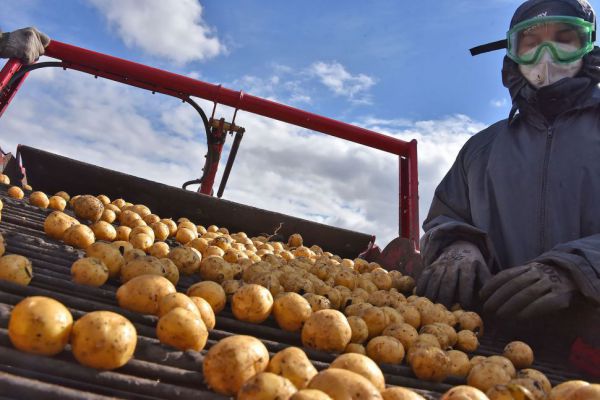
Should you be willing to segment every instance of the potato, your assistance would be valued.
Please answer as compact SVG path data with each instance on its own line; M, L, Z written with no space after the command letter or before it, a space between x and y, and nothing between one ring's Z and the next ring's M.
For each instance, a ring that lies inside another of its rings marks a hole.
M9 196L9 197L17 199L23 199L24 195L24 193L22 189L17 186L13 186L9 188L7 192Z
M71 339L72 352L77 361L86 366L99 369L108 370L119 368L127 363L133 356L137 342L137 333L135 328L129 320L119 314L108 311L94 311L85 315L74 323Z
M153 231L155 236L155 240L161 241L165 241L169 236L170 233L169 228L167 225L161 222L155 222L150 225L150 227Z
M169 252L170 248L168 244L164 242L156 242L147 250L150 255L155 257L161 259L168 257Z
M205 347L208 336L208 331L196 308L196 313L188 309L180 307L174 307L159 318L156 330L158 339L163 343L170 345L180 350L191 350L200 351ZM191 306L196 306L191 302Z
M339 353L342 352L350 341L352 334L350 326L347 321L346 317L340 312L335 310L321 310L313 313L309 319L305 323L302 329L301 336L302 342L305 346L319 350Z
M132 230L130 227L124 226L120 226L116 228L116 237L115 239L119 241L129 241L130 235L130 234Z
M293 248L299 247L303 245L303 240L302 236L298 233L296 233L289 236L288 241L287 243L288 247Z
M571 394L581 387L590 385L587 381L579 380L570 380L562 383L554 387L551 391L548 397L548 400L566 400L570 399Z
M552 386L550 382L546 376L541 372L537 370L533 369L521 369L517 374L517 378L526 378L531 379L537 382L542 389L546 396L551 392Z
M591 385L584 386L577 389L571 393L567 400L600 400L600 384L589 384Z
M524 388L528 390L534 400L545 400L547 397L547 395L542 388L540 384L536 381L532 379L526 378L520 378L516 379L512 379L509 383L509 385L519 386Z
M60 353L68 343L73 323L73 319L68 309L61 303L51 298L40 296L32 296L21 300L12 310L8 326L8 335L13 345L19 350L31 353L45 355L54 355Z
M418 332L422 334L427 333L434 335L438 340L442 349L449 349L455 344L457 339L457 335L453 328L445 324L437 323L425 325Z
M463 385L459 385L449 390L442 396L440 400L488 400L487 396L483 392L476 388L469 386Z
M225 292L226 296L228 302L231 302L231 300L236 291L244 284L241 280L238 280L229 279L222 282L221 285Z
M85 249L89 246L95 242L95 236L92 230L88 226L81 224L73 225L64 232L63 239L66 244L83 249Z
M394 337L388 336L378 336L371 339L368 343L366 347L367 354L370 358L379 363L400 364L405 356L405 351L400 341Z
M297 347L288 347L276 353L270 361L266 371L274 373L290 380L293 385L298 389L302 389L306 387L310 381L318 372L306 355L303 350Z
M354 353L363 355L367 355L366 349L363 344L353 343L349 343L344 350L343 353Z
M145 234L151 237L152 241L156 240L155 239L155 235L153 229L148 226L143 225L145 226L139 226L132 228L131 232L130 233L130 239L134 236L140 234Z
M357 316L351 316L347 318L347 320L351 328L352 334L350 342L353 343L357 343L361 344L365 342L368 338L369 333L367 324L363 319Z
M301 329L303 325L313 312L310 305L306 299L296 293L285 293L275 299L273 306L273 313L279 327L287 331L297 331Z
M413 344L414 345L424 344L424 345L436 347L441 349L441 346L437 337L431 334L427 334L425 333L419 335Z
M464 378L470 373L471 365L468 356L464 352L457 350L451 350L446 352L447 357L448 356L450 360L449 375Z
M323 392L319 390L315 389L303 389L298 391L290 397L290 400L332 400L330 396Z
M10 254L0 257L0 280L9 281L26 287L30 282L33 276L31 260L23 256L14 254Z
M50 197L49 202L48 204L49 208L60 211L63 211L66 207L67 202L61 197L59 196L54 196Z
M406 304L401 304L396 307L396 309L402 316L405 322L417 329L421 326L421 316L419 311L414 306Z
M104 206L102 202L95 197L90 195L82 195L77 198L73 203L73 207L75 215L79 218L85 219L94 222L98 221L101 217L104 210Z
M86 248L86 253L87 257L92 257L101 260L108 269L110 277L115 277L119 275L122 267L124 264L124 258L119 250L111 244L100 242L96 242Z
M129 240L133 247L142 251L147 252L149 248L153 245L153 238L149 235L142 233L136 234L131 234Z
M100 259L91 257L86 257L76 260L71 267L71 275L73 281L79 284L96 287L102 286L109 279L109 269Z
M426 399L415 392L409 389L401 387L389 387L384 390L380 392L384 400L424 400Z
M157 316L161 317L175 308L178 307L185 309L200 317L200 312L194 301L192 301L189 297L182 293L174 292L176 293L171 293L165 296L159 301L158 306L158 311Z
M37 191L30 193L29 199L29 203L32 205L42 208L47 208L49 204L49 200L46 194L42 192L38 191Z
M460 315L459 320L460 330L471 330L479 337L483 336L484 328L483 322L480 316L473 312L465 312Z
M486 361L472 366L471 370L468 375L467 380L468 385L475 387L485 392L495 385L508 383L511 379L510 375L503 366L497 363Z
M259 285L253 284L246 284L236 291L232 298L231 308L234 315L237 319L248 322L256 323L260 323L266 320L270 314L273 306L273 298L269 290Z
M533 364L534 359L534 355L532 349L525 343L521 341L513 341L506 345L503 352L503 356L509 359L517 369L528 368Z
M78 225L80 223L76 219L62 212L58 211L54 211L46 217L44 224L44 232L50 237L56 239L62 240L65 232L74 225Z
M187 295L191 297L194 296L200 297L206 300L211 306L215 314L216 314L223 310L226 304L226 295L224 290L218 283L210 281L202 281L204 282L199 282L189 287L187 291Z
M147 274L153 275L164 276L166 271L162 263L157 258L150 256L142 256L125 263L122 267L120 275L121 279L121 282L125 283L136 277Z
M505 357L496 355L494 355L486 358L486 362L492 362L501 365L508 373L511 377L511 378L515 378L516 376L516 370L511 361Z
M173 285L177 285L179 278L179 270L173 262L167 258L157 260L162 264L163 268L163 276L169 280Z
M102 214L101 219L101 220L111 224L116 220L116 213L112 210L105 208Z
M296 388L294 386L288 379L269 372L262 372L252 377L243 384L237 394L237 400L260 400L283 399L288 399L296 392Z
M212 330L215 326L216 320L215 314L210 304L205 299L196 296L192 296L188 298L190 298L194 303L198 309L201 317L206 326L208 330Z
M378 389L366 378L354 372L348 370L337 368L329 368L318 373L310 382L308 388L321 390L334 399L371 399L369 400L383 399Z
M147 256L145 252L139 249L134 249L131 245L131 248L128 248L125 252L123 256L125 263L125 264L129 262L137 259L142 258Z
M399 340L402 344L405 350L408 350L414 342L419 337L418 333L415 328L411 325L406 323L394 323L387 326L381 334L385 336L390 336L395 338Z
M522 400L534 400L533 394L526 388L522 386L515 384L510 383L506 385L501 384L494 386L487 391L486 394L490 400L513 400L517 399Z
M381 290L389 290L392 286L392 279L389 275L387 271L381 268L377 268L371 272L371 281Z
M467 352L472 352L476 351L479 346L477 335L473 332L469 330L462 330L457 333L457 342L455 347L459 350Z
M151 225L155 223L160 222L160 218L158 215L154 214L146 214L148 215L142 216L142 219L149 225Z
M384 310L379 307L372 307L366 309L362 311L359 315L366 323L368 327L369 333L370 338L378 336L382 333L385 328L389 323L389 318L384 311Z
M330 368L339 368L348 370L356 373L366 378L380 391L385 390L385 380L382 371L372 359L363 355L352 353L344 354L339 356L330 364Z
M178 228L175 236L177 241L182 244L186 244L194 239L198 237L196 233L191 230L187 228Z
M237 393L241 387L248 379L257 374L264 371L267 367L269 362L269 354L265 346L257 339L253 337L244 335L234 335L221 340L210 348L203 360L203 372L205 380L209 388L219 393L231 396Z
M113 241L116 237L116 229L109 223L101 220L94 223L90 225L90 227L94 234L97 240Z
M444 380L448 375L450 367L450 359L440 348L429 346L412 346L409 357L411 367L415 375L420 379L429 381L440 382Z
M158 304L161 299L168 294L176 292L174 285L164 277L155 275L141 275L132 279L120 286L116 293L116 297L120 307L133 311L146 314L157 314L158 310Z
M199 270L201 263L202 257L200 253L196 251L192 248L186 247L176 247L171 249L168 256L175 264L178 268L180 272L187 275L190 275Z
M0 256L4 255L6 250L6 244L3 236L0 232Z

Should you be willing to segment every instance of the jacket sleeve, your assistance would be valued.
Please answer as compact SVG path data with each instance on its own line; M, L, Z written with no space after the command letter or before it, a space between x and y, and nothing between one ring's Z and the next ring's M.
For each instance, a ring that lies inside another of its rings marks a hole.
M425 233L421 240L421 250L424 266L428 266L435 261L446 247L458 240L465 240L478 246L489 266L494 264L493 248L486 232L476 227L472 222L467 175L465 168L465 145L451 168L436 189L428 215L423 225Z
M558 245L551 250L541 255L534 260L541 263L552 264L569 270L575 282L583 296L600 307L600 234L595 234L579 239Z

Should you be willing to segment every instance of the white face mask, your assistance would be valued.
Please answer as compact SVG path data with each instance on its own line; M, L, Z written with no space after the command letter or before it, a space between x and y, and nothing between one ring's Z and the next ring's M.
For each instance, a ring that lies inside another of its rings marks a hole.
M583 63L582 59L569 63L560 63L553 60L550 50L546 48L543 53L538 63L529 65L519 65L519 69L528 82L536 88L540 88L544 86L550 85L564 78L574 77L580 70ZM555 43L554 46L563 48L565 50L569 50L573 46ZM537 49L533 49L532 53Z

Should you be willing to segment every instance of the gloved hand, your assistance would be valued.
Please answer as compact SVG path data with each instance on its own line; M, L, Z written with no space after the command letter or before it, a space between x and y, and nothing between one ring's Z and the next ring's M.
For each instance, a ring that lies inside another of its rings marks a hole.
M418 280L416 293L420 296L425 296L434 301L440 302L448 307L457 302L466 308L471 306L479 288L490 278L491 274L478 247L469 242L463 241L457 241L443 250L442 254L430 265L426 267Z
M529 264L508 269L496 274L481 290L480 295L484 302L484 311L494 313L501 317L513 316L520 319L524 319L545 314L563 309L569 306L574 295L577 291L575 284L567 271L554 266L534 262Z
M5 58L16 58L21 59L25 64L30 64L38 60L40 56L44 54L45 48L50 42L50 38L46 35L35 28L34 27L21 29L11 32L2 33L0 37L0 57Z

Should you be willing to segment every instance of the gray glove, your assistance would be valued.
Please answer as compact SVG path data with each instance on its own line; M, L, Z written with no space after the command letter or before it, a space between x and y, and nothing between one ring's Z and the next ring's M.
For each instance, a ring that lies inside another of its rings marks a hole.
M467 308L471 306L480 287L492 276L478 247L469 242L463 241L457 241L445 249L435 262L425 268L417 283L416 293L420 296L425 296L434 301L440 302L448 307L457 302Z
M534 262L529 264L508 269L497 274L483 287L480 293L481 297L484 302L484 311L494 313L502 317L513 316L520 319L535 317L566 308L570 305L574 295L577 291L575 284L568 272L558 267Z
M0 58L18 58L27 64L31 64L38 60L40 56L44 54L45 48L50 42L50 38L36 29L31 27L21 29L11 32L2 33L0 36Z

